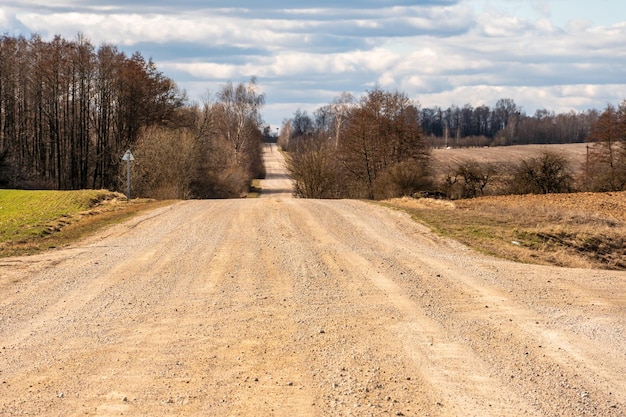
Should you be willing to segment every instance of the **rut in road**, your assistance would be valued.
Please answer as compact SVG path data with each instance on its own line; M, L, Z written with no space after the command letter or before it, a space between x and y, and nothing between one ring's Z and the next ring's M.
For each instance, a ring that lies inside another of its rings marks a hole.
M402 213L360 201L309 201L290 198L278 163L267 187L279 190L262 199L182 202L129 221L76 246L31 257L0 259L0 415L130 415L335 416L339 415L530 416L624 415L626 400L626 275L622 272L578 270L521 265L481 256L454 242L437 237Z

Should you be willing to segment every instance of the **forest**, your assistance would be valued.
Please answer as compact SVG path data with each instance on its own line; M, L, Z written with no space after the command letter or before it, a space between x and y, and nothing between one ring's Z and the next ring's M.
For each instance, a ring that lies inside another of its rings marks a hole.
M152 60L146 60L138 51L129 57L112 45L103 44L97 48L81 35L71 41L57 36L46 42L36 35L29 38L5 36L0 39L0 186L9 188L73 190L87 188L121 190L126 177L121 159L127 149L131 149L138 161L133 166L135 195L166 198L232 197L244 193L251 178L262 175L261 151L262 121L259 112L265 97L258 93L254 79L247 84L227 85L200 104L189 104L184 92L180 91L175 82L161 73Z
M584 142L599 115L598 111L594 109L579 113L573 112L559 114L545 109L538 110L530 116L510 98L501 98L491 107L484 105L473 107L470 103L460 107L454 105L444 109L437 107L420 109L420 118L422 129L426 136L432 138L432 145L437 147L448 146L460 147L475 146L498 146L532 144L559 144Z
M225 198L245 196L253 179L265 176L261 157L262 141L274 139L261 114L265 99L254 77L246 83L227 83L200 103L190 102L182 90L139 52L128 56L113 45L104 44L96 47L81 34L71 41L58 36L47 42L37 35L27 38L6 36L0 37L0 186L6 188L45 189L98 189L123 190L127 175L121 157L129 148L136 158L132 165L133 195L154 198ZM529 116L511 98L502 98L492 105L423 108L400 91L384 91L376 86L358 99L346 92L310 115L300 110L284 122L278 142L289 155L289 168L294 179L296 196L318 198L382 198L420 193L440 193L450 198L478 196L495 189L494 180L528 178L527 183L499 185L499 192L550 192L623 190L626 186L626 102L605 109L559 114L542 109ZM545 155L507 168L472 164L456 167L442 182L431 175L429 150L435 147L474 147L585 142L592 142L587 171L595 174L583 184L576 182L561 155Z

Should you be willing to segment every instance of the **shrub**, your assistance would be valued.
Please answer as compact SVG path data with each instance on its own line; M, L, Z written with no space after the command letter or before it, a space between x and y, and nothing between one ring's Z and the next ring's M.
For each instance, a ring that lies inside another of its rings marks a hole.
M375 199L385 199L406 196L411 196L421 191L431 190L433 184L429 172L428 167L426 163L413 160L407 160L394 165L384 171L374 180L373 187L373 195Z
M291 153L287 163L287 167L291 175L294 182L294 194L299 197L306 198L335 198L338 194L337 190L338 186L336 166L337 166L333 153L334 147L328 141L321 138L314 137L314 138L303 139L299 140L297 145Z
M476 161L470 161L459 164L453 172L447 176L445 186L446 193L450 199L467 198L474 198L485 194L485 189L497 171L494 165L490 164L482 164Z
M573 178L571 174L570 164L566 157L557 153L549 151L544 151L537 157L524 160L516 167L511 183L511 192L514 194L537 194L564 193L573 191Z
M198 174L198 168L201 162L200 144L195 138L191 131L184 129L149 128L142 132L133 153L136 160L131 164L132 195L162 199L182 199L190 197L191 187L192 182ZM122 172L120 178L123 183L126 179L126 164L122 163L120 167Z

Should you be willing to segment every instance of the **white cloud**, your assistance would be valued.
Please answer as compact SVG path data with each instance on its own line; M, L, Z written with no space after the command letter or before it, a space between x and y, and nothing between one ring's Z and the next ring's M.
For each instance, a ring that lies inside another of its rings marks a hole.
M9 22L9 20L7 14L8 13L1 9L0 10L0 27L4 27L8 26Z
M134 45L144 42L151 42L165 44L170 42L201 43L210 43L214 45L232 45L242 47L258 46L270 50L280 47L290 47L303 41L303 34L316 32L315 27L320 24L308 22L295 22L283 20L267 20L225 16L213 11L194 13L184 12L167 15L160 14L90 13L57 13L53 14L31 13L22 13L18 15L19 20L34 32L49 34L62 34L68 37L72 37L79 32L87 34L95 43L107 42L123 45Z
M608 103L620 103L626 96L626 86L621 84L613 85L563 85L547 87L507 86L486 86L460 87L430 94L421 94L416 97L424 107L441 106L447 106L453 104L460 106L469 103L474 106L487 105L492 106L499 98L511 98L529 114L533 114L535 110L543 108L557 112L582 111L593 108L601 109Z
M36 32L48 37L58 33L72 39L80 31L96 45L105 42L115 44L130 52L137 50L155 60L158 68L173 78L194 98L228 80L239 83L257 75L262 87L267 88L267 110L275 124L281 110L289 118L298 107L309 110L326 103L343 91L349 91L358 96L375 83L384 88L402 90L425 105L493 104L501 97L511 97L531 113L537 107L559 111L571 108L599 107L626 98L623 70L626 64L626 1L609 11L604 0L591 3L578 0L472 0L417 2L404 0L371 2L343 1L301 2L287 10L269 2L235 1L212 1L195 8L192 1L152 3L111 1L97 4L74 1L6 0L14 4L0 10L0 29L5 33Z
M233 65L202 62L203 63L165 63L161 66L166 70L169 70L187 73L197 79L216 79L220 80L232 78L241 72L237 66Z
M378 79L378 84L383 88L384 88L397 85L396 82L394 75L389 71L385 71Z

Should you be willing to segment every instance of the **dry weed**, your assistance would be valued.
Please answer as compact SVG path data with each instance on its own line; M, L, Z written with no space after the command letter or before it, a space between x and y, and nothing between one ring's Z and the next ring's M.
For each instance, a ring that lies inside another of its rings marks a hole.
M626 192L590 193L485 197L467 200L458 200L453 203L436 200L418 199L398 199L387 201L390 205L406 210L419 220L427 224L437 231L487 253L523 262L582 268L626 269Z

